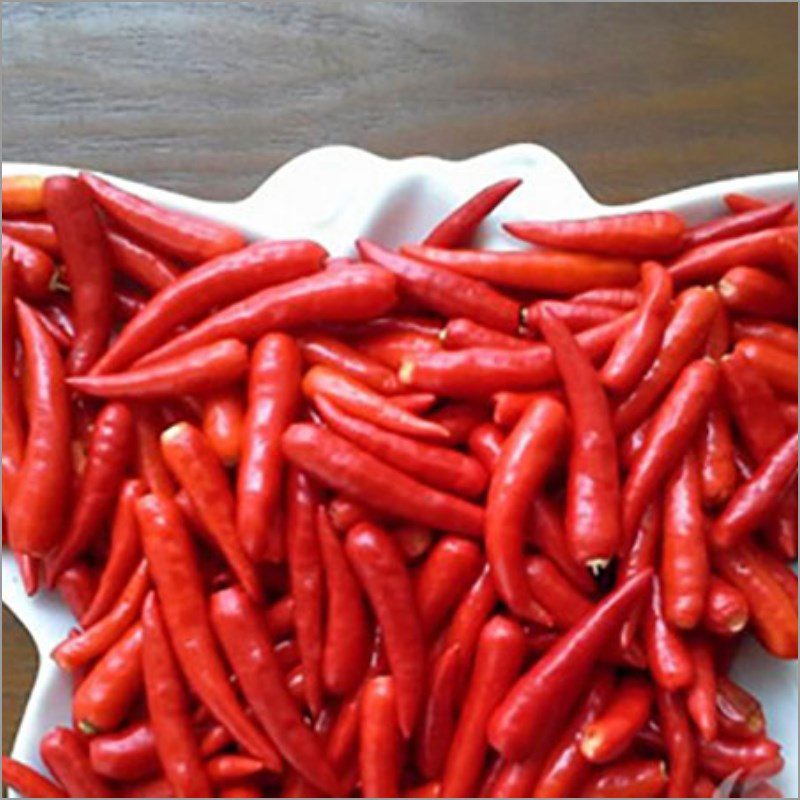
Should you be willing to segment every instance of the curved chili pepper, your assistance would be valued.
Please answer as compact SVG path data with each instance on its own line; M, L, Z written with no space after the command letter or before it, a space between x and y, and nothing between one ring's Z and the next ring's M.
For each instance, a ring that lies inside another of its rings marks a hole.
M424 244L437 247L461 247L467 244L482 221L513 191L523 182L518 178L508 178L493 184L478 192L466 201L435 226L433 230L424 238Z
M89 606L96 592L97 580L95 571L84 562L79 562L63 571L56 582L56 589L59 595L76 619L81 619Z
M106 398L123 397L149 399L168 397L177 395L207 393L230 384L242 376L247 370L248 360L247 347L236 339L223 339L212 344L192 350L150 366L144 366L114 375L101 375L67 379L70 387L82 393Z
M486 347L517 350L522 350L531 346L531 342L481 325L467 318L456 318L449 320L439 333L439 337L446 350L457 350L472 347Z
M143 637L141 625L136 624L125 633L102 657L81 682L73 695L72 702L73 715L81 732L91 734L116 728L127 716L140 694L142 687L142 643Z
M243 436L244 404L237 387L225 389L204 397L202 427L208 441L225 466L235 465L239 460Z
M400 728L407 738L411 736L421 706L425 668L424 634L410 577L398 548L390 536L374 524L361 523L348 532L345 550L361 583L365 590L385 637L386 653L397 690L397 704Z
M505 437L503 433L494 423L488 422L477 425L470 433L468 439L468 449L488 473L493 472L501 454Z
M674 385L654 416L643 448L630 468L622 493L622 523L624 539L629 542L644 511L661 482L671 471L688 450L698 428L708 411L716 391L718 372L717 364L707 359L700 359L687 365L678 377Z
M607 306L628 311L635 309L640 303L641 295L638 289L618 288L597 288L575 294L570 299L571 303Z
M552 617L555 627L563 630L568 629L578 622L582 616L591 611L593 604L566 579L549 558L535 554L525 559L525 572L532 595L545 611Z
M282 440L283 451L286 458L324 484L338 490L378 511L440 529L475 537L483 536L483 510L478 506L456 497L425 486L332 433L310 424L293 424L285 433Z
M656 693L656 704L667 753L668 767L668 797L688 797L691 792L694 782L698 759L697 746L691 729L684 699L681 694L657 686Z
M676 300L674 314L664 333L661 349L645 375L629 396L617 407L614 417L614 426L618 434L624 434L639 425L650 413L667 390L671 387L682 370L701 349L716 317L719 301L715 292L707 288L693 287L680 294Z
M152 724L140 720L120 730L92 737L89 743L89 755L92 768L100 775L115 781L129 781L145 779L156 776L161 770Z
M777 392L792 397L797 397L798 362L797 353L791 353L758 339L742 339L737 344L735 350L744 354L764 376L770 384Z
M364 260L374 263L393 274L402 293L416 302L446 317L463 316L488 327L507 333L515 333L518 327L520 316L520 307L519 303L501 294L481 281L435 266L386 250L375 243L362 238L356 242L360 254Z
M775 742L765 738L740 741L732 741L719 738L712 742L701 742L699 746L699 760L703 770L719 782L734 773L738 773L740 782L754 777L765 778L780 772L785 764L780 754L780 746Z
M395 677L379 676L371 679L365 684L360 703L359 768L362 792L365 797L395 797L399 796L401 736L401 731L396 720L401 707Z
M793 204L790 202L759 205L746 209L730 209L739 212L731 216L714 219L696 226L686 231L683 241L685 247L694 247L711 242L734 237L773 226L791 212Z
M564 301L549 300L538 300L522 309L522 315L523 327L529 332L539 330L542 310L546 308L551 314L565 324L570 331L577 333L612 321L625 314L623 310L610 307L591 304L576 304Z
M427 419L445 428L449 435L448 444L457 445L466 443L472 430L488 418L484 407L468 402L450 402L433 411Z
M299 645L308 703L313 715L317 716L322 706L323 609L323 568L318 535L317 523L318 491L307 474L296 468L291 468L287 475L286 549L291 590L295 603L295 633Z
M686 695L686 703L689 716L693 720L702 740L709 741L716 739L718 727L716 707L717 687L716 667L714 661L713 644L706 638L699 638L690 642L689 646L693 662L694 677L693 682Z
M681 634L671 627L664 616L661 581L656 577L653 581L653 588L649 606L645 615L644 636L648 664L655 683L670 692L690 686L694 676L692 659L686 643Z
M798 346L798 333L796 329L787 325L766 318L745 317L734 320L732 324L732 337L735 342L745 339L758 339L790 352L797 352Z
M221 223L182 211L166 208L128 192L102 179L96 175L83 172L78 179L90 189L97 203L119 224L159 250L189 262L203 261L244 247L245 239L239 231Z
M192 541L182 521L179 509L169 498L149 495L137 501L137 514L144 550L151 568L167 631L180 667L190 686L219 722L224 724L246 751L262 759L266 765L277 771L281 762L272 746L246 716L229 683L228 676L216 647L207 614L205 598Z
M442 347L440 341L441 329L437 329L434 335L403 330L372 333L359 340L357 344L358 350L367 356L396 370L405 359L413 355L440 351Z
M5 175L2 180L2 206L4 215L35 213L42 211L44 207L43 189L44 181L43 177L36 175Z
M81 798L107 798L113 796L113 790L107 782L93 771L88 755L84 738L73 730L62 727L56 727L46 733L40 743L40 752L42 760L56 779L66 790L70 797Z
M203 321L154 350L142 359L140 363L151 363L178 355L205 344L229 337L252 341L271 331L291 329L312 323L357 321L382 314L394 305L396 299L394 278L385 271L366 264L357 264L350 268L314 274L264 289L207 317Z
M631 758L608 766L596 772L584 785L581 790L581 796L596 798L627 798L660 797L668 784L668 775L664 762L657 759L635 759Z
M749 619L749 610L747 601L742 592L734 586L714 575L711 574L706 598L703 619L703 625L709 632L723 636L731 636L737 634L745 628Z
M27 300L44 300L48 298L56 273L52 259L47 253L35 246L26 243L5 232L5 222L3 226L2 249L3 256L9 260L13 270L16 289L17 294Z
M504 444L500 458L492 476L487 499L485 535L487 557L500 595L515 613L531 620L547 625L553 623L550 617L534 599L526 576L522 557L525 534L524 525L532 496L539 492L556 457L563 445L566 432L566 412L562 405L546 396L533 401Z
M63 798L66 794L65 789L51 781L35 770L3 754L2 759L2 777L3 783L23 797L50 798Z
M595 571L601 569L615 553L620 543L619 480L614 466L617 462L616 444L607 399L597 374L588 358L563 324L545 309L541 321L542 332L552 349L565 389L570 408L573 429L567 488L566 529L570 549L575 560Z
M489 725L488 734L490 743L508 758L519 760L531 754L540 742L546 740L552 731L562 724L582 689L601 652L616 635L633 607L645 598L651 584L652 570L643 570L604 598L594 609L569 631L526 673L520 678L494 713Z
M636 281L639 269L632 260L556 250L531 250L520 252L501 252L482 250L453 250L417 245L407 245L402 248L403 253L431 267L445 268L455 274L470 280L478 279L503 286L532 290L544 294L572 294L596 288L632 286ZM456 316L446 309L437 309L446 316Z
M321 741L304 723L297 706L286 687L284 676L274 656L272 645L265 631L257 608L241 589L233 587L214 594L211 601L211 620L229 661L233 667L248 703L280 752L307 780L334 796L339 793L339 781L325 754Z
M47 583L52 586L59 574L85 551L100 532L111 514L133 452L134 427L132 414L126 405L117 402L107 404L98 414L89 443L87 457L74 506L71 513L64 540L46 565Z
M733 313L760 315L781 320L792 320L797 315L797 302L786 282L762 270L752 267L736 267L726 272L717 285L717 291L725 304Z
M725 676L721 675L717 677L715 704L719 729L722 734L738 739L752 739L764 736L766 729L766 722L763 710L758 700L740 686Z
M174 265L154 252L149 250L123 235L109 229L107 236L117 270L153 293L157 292L178 279L180 272Z
M146 483L150 492L170 497L175 494L175 486L161 454L160 435L165 426L161 424L152 408L145 406L140 406L135 409L136 449L136 460L137 472Z
M306 396L312 399L319 395L325 397L352 415L398 434L426 439L448 440L447 430L435 423L422 419L392 403L388 403L385 398L343 374L327 367L317 366L307 372L302 383L303 390Z

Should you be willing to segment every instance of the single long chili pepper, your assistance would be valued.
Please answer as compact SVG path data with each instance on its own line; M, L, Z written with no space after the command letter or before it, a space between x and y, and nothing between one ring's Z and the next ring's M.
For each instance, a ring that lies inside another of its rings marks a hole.
M621 287L631 286L637 281L638 269L634 262L626 258L617 258L555 250L531 250L520 252L500 252L484 250L453 250L416 245L407 245L402 248L403 253L433 267L444 268L464 278L482 280L502 286L532 290L544 294L572 294L596 288ZM444 309L435 309L447 316L455 316Z
M459 247L467 245L480 224L504 199L523 182L518 178L509 178L497 182L479 191L452 212L434 227L423 240L423 244L438 247Z
M750 479L739 487L722 512L712 525L709 534L711 543L718 548L730 547L761 526L767 519L797 471L798 453L798 437L794 432L761 463Z
M402 746L401 731L396 720L400 709L399 692L396 687L396 678L388 676L378 676L367 681L363 690L360 703L359 770L362 794L366 797L398 797L401 766L400 751Z
M752 267L735 267L724 274L717 286L717 291L728 309L737 314L745 314L760 315L779 320L791 320L797 315L797 303L788 284L763 270Z
M781 220L791 211L793 204L789 202L767 204L742 211L731 216L717 218L696 226L686 231L683 240L683 245L688 248L697 247L711 242L735 237L773 226Z
M341 780L341 788L343 792L352 792L358 778L357 752L360 722L360 699L362 695L363 690L341 704L337 712L326 742L326 754Z
M142 405L135 408L136 450L136 469L137 473L147 485L151 493L173 496L176 490L175 484L170 475L161 453L160 440L160 435L164 427L161 423L156 412L150 407Z
M47 299L56 273L53 261L47 253L35 246L28 244L5 231L4 225L2 241L2 253L10 262L14 272L17 294L27 300L42 300Z
M449 437L448 443L455 446L466 443L472 430L487 419L486 410L482 406L468 402L449 402L429 414L428 419L443 427L448 431Z
M738 480L734 455L734 445L728 411L718 396L711 406L699 439L699 451L701 486L703 504L707 507L717 507L727 501L735 490Z
M745 781L750 777L767 778L780 772L785 764L780 754L780 746L775 742L766 738L738 741L719 738L712 742L700 742L699 747L699 761L704 771L714 779L720 781L737 772L741 781Z
M697 746L691 728L684 699L681 694L662 687L656 687L656 703L658 711L658 717L666 746L668 766L668 796L676 798L687 797L692 791L698 759Z
M527 650L524 634L518 623L501 616L495 616L485 624L479 637L472 674L445 763L442 782L442 795L449 797L471 796L477 786L488 745L486 728L489 718L516 678L522 665Z
M115 781L137 780L153 777L161 771L161 765L158 756L153 728L149 721L139 721L119 730L92 737L89 743L89 755L93 770L100 775Z
M469 497L473 497L482 493L487 483L487 472L475 459L456 450L415 440L403 435L394 433L343 411L325 395L316 395L314 402L323 419L330 428L364 450L430 486Z
M516 391L535 390L558 380L558 374L551 347L536 343L527 349L519 351L493 348L470 348L465 350L419 355L406 360L400 367L400 380L417 388L435 392L439 395L462 397L481 397L501 391ZM593 361L598 361L606 356L628 321L625 315L607 324L582 332L574 338Z
M486 422L478 425L470 432L468 440L468 450L481 464L487 473L491 473L495 468L500 456L505 438L504 434L497 425L491 422Z
M204 398L202 427L208 441L223 463L228 466L236 464L239 460L243 437L242 432L245 409L238 387L230 387L214 393Z
M44 178L37 175L9 175L2 178L2 206L4 215L35 213L42 211L44 207L43 188Z
M111 329L113 257L104 229L87 188L73 177L58 176L46 179L44 187L44 199L47 215L57 234L62 254L68 271L73 317L76 331L75 338L67 363L67 372L72 375L82 375L89 371L107 347Z
M553 621L533 598L522 559L525 536L525 525L531 497L540 491L557 455L563 446L566 433L566 411L561 404L546 396L533 401L504 444L500 458L491 479L486 507L485 541L487 557L499 593L511 610L527 619L547 625Z
M322 660L322 678L327 691L339 695L349 695L360 686L367 669L372 642L370 624L367 617L362 591L345 554L341 543L334 533L326 511L320 506L317 512L317 528L321 556L324 567L326 592L326 619Z
M202 261L243 248L246 240L239 231L221 223L202 217L156 204L128 192L102 179L96 175L84 172L80 174L80 181L90 189L97 203L119 224L159 250L189 262Z
M769 651L780 658L796 658L798 649L797 608L760 560L754 555L752 546L744 543L721 551L712 551L714 567L725 580L732 584L744 594L750 610L750 615L756 635Z
M310 424L293 424L283 436L282 445L285 457L322 483L338 490L378 511L438 529L475 537L483 536L483 510L478 506L420 483L351 444L344 439L326 430Z
M50 780L35 770L3 754L2 759L2 780L5 785L23 797L50 798L63 798L66 794L65 789Z
M525 571L531 592L534 598L553 620L555 627L564 630L568 629L592 609L592 603L566 579L549 558L539 555L532 555L525 560Z
M107 798L113 795L112 787L103 779L93 771L90 763L84 738L79 733L64 727L56 727L46 733L40 743L40 754L43 761L55 778L64 788L70 797L81 798Z
M142 648L143 634L141 624L136 624L127 631L102 657L93 667L74 692L72 699L73 715L79 729L88 734L114 729L125 719L139 697L143 686L142 673Z
M524 339L483 326L467 318L457 318L449 320L439 333L439 337L446 350L457 350L472 347L487 347L517 350L524 349L531 346L531 342Z
M696 431L707 413L716 392L718 369L716 363L706 359L698 359L685 367L678 377L673 387L654 416L643 448L630 468L622 493L622 523L624 540L629 542L644 511L661 482L672 470L687 451L695 436Z
M544 308L540 325L542 332L552 349L564 386L569 404L573 428L567 487L566 528L569 546L574 559L594 571L601 569L615 553L620 544L619 479L616 470L609 465L617 465L616 445L608 402L599 378L590 361L565 326Z
M572 303L581 304L598 305L621 309L627 311L633 310L639 305L641 297L639 290L623 288L597 288L578 293L569 298Z
M176 280L180 275L179 270L170 262L118 232L108 230L107 235L116 268L122 274L138 283L144 288L154 293L159 291Z
M16 355L15 308L15 286L13 266L9 258L3 253L2 262L2 474L3 483L2 500L3 512L7 515L10 508L14 482L22 463L25 444L25 437L21 388L15 371Z
M15 482L13 497L8 512L11 546L18 551L37 556L45 556L60 540L62 535L66 501L71 483L70 410L62 363L56 345L44 330L31 308L17 299L17 318L25 356L28 433L23 460Z
M396 683L398 716L401 730L406 738L410 737L420 710L424 686L425 660L424 634L410 577L399 549L390 536L374 524L362 523L350 530L346 539L345 550L361 583L365 590L385 637L385 648L391 671Z
M347 344L330 336L312 333L301 336L298 341L301 353L306 363L313 365L321 365L330 367L382 394L396 394L401 388L396 376L390 369Z
M451 536L445 536L439 540L430 552L415 576L415 596L422 626L426 636L430 638L444 623L452 609L456 606L478 577L481 572L485 562L483 554L477 545L470 541Z
M184 422L172 426L161 435L161 445L164 458L171 471L190 498L206 528L228 564L253 598L260 599L262 594L261 582L236 533L235 522L235 503L227 476L219 459L202 433L198 428Z
M60 248L54 228L50 223L39 219L26 219L2 219L2 232L4 236L10 236L19 241L37 248L54 257L60 256Z
M732 192L724 195L723 200L729 211L734 214L739 214L766 207L768 204L766 200L742 193Z
M712 642L708 638L702 637L691 641L689 645L694 667L694 677L693 682L686 695L686 703L689 716L693 720L702 740L711 741L717 737L718 726L716 706L717 690L717 679Z
M597 772L581 787L581 796L596 798L627 798L660 797L668 784L668 775L664 762L658 759L638 759L632 758L605 767Z
M61 571L75 561L87 548L101 531L112 512L129 463L133 454L134 425L132 413L124 403L113 402L106 405L98 415L90 439L86 461L75 502L67 527L64 539L46 566L47 581L51 587Z
M529 333L540 329L541 310L546 307L552 315L558 318L574 333L578 332L610 322L622 316L625 312L619 309L604 306L589 304L574 304L573 302L549 300L538 300L522 309L522 320L524 329Z
M305 240L256 242L235 253L221 256L185 273L153 297L134 322L128 325L94 369L94 375L118 371L162 342L179 325L201 317L215 307L223 306L266 288L312 274L320 270L325 251L320 246Z
M752 739L764 736L766 729L766 722L763 710L758 700L747 691L724 675L718 675L716 682L716 694L715 703L719 731L724 735L739 739Z
M722 636L729 636L737 634L746 627L749 617L749 610L747 601L742 592L734 586L714 575L710 575L702 623L705 629L712 633Z
M359 239L356 244L362 257L390 272L397 278L398 287L404 295L447 318L459 316L466 317L478 323L505 333L514 333L518 329L520 314L519 303L501 294L481 281L424 262L391 252L366 239Z
M168 498L148 494L137 502L137 514L144 550L151 567L158 597L166 628L179 665L189 685L217 720L223 723L246 751L262 759L269 768L279 771L281 761L271 744L246 716L228 680L228 675L216 646L206 610L206 601L193 544L176 505Z
M623 677L609 704L595 720L584 726L579 736L581 752L586 759L595 764L605 763L616 759L627 751L639 731L645 724L649 718L654 695L652 685L648 679L635 674Z
M90 376L68 379L69 387L89 395L109 398L122 397L142 399L154 399L186 394L203 394L229 385L238 379L246 372L248 364L247 347L240 341L233 339L223 339L210 345L202 346L156 364L132 369L119 374Z
M667 390L674 384L678 375L694 356L700 352L716 316L719 303L716 293L710 288L693 287L681 293L676 300L673 316L664 333L661 349L650 367L632 393L620 403L615 412L614 425L618 434L623 434L633 429L647 417Z
M214 594L211 601L211 620L227 656L240 682L244 695L256 716L287 761L309 781L334 796L339 792L339 780L327 758L321 740L304 724L297 705L289 693L281 670L274 656L272 645L264 628L259 611L241 589L233 587Z
M529 796L549 798L572 796L590 773L590 764L581 752L581 732L601 714L613 695L614 687L613 673L605 668L599 668L579 705L551 748L547 747L547 742L543 743L545 752L539 773L534 779L533 783L521 788L528 789Z
M539 742L546 740L552 731L562 724L582 689L601 652L616 635L633 607L645 598L651 586L652 570L643 570L604 598L594 609L569 631L526 673L520 678L494 713L489 725L488 734L490 743L508 758L520 760L533 752Z
M295 328L314 323L357 321L382 314L396 303L394 278L385 271L366 264L357 264L350 268L307 275L276 286L271 286L247 297L212 314L185 332L176 336L141 359L141 363L151 363L171 357L208 343L232 336L248 341L256 340L268 332Z
M744 354L764 376L773 388L779 393L796 398L797 394L798 372L798 362L797 353L791 353L758 339L742 339L737 344L735 350Z
M642 268L642 300L637 313L626 330L618 338L600 374L603 385L613 392L622 395L629 393L650 367L658 353L668 321L672 294L672 281L667 271L655 262L645 262Z
M96 592L97 580L94 569L85 562L81 561L63 571L56 582L55 587L60 597L76 619L80 620L88 608Z
M761 317L743 317L732 321L732 337L735 342L745 339L756 339L764 341L789 352L796 352L798 348L798 333L796 329L785 324Z
M410 436L441 441L449 438L446 430L435 423L422 419L400 407L387 402L385 398L342 373L327 367L318 366L310 368L303 379L302 386L305 394L309 399L321 394L350 414L393 432Z
M664 616L663 592L660 579L656 577L653 582L653 588L649 604L646 611L644 623L644 638L648 664L656 685L660 686L669 691L676 691L689 686L694 678L693 662L685 640L667 621Z
M777 241L781 228L771 228L766 230L748 233L732 238L710 242L684 252L670 265L669 270L677 284L697 283L718 280L730 268L743 264L759 265L772 263L777 255Z

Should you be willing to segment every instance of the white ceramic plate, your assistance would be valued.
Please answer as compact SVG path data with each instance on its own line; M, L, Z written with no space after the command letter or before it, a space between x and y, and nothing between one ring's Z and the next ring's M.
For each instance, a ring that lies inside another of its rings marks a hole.
M335 255L352 253L354 239L364 235L389 245L421 238L443 215L480 188L505 177L521 177L525 181L484 224L483 245L505 249L518 246L502 233L497 223L511 219L579 217L640 209L673 209L694 223L724 212L722 197L727 192L743 192L767 199L797 199L797 172L783 172L725 180L679 191L625 206L603 206L592 198L566 164L547 148L520 143L461 161L449 161L426 156L391 161L352 147L332 146L311 151L289 162L265 181L251 196L234 203L218 203L191 198L126 180L112 179L124 188L161 203L235 224L253 236L313 238ZM75 622L54 594L43 593L29 599L22 589L12 557L5 551L2 558L2 599L32 635L41 658L36 681L13 747L13 757L40 767L38 743L45 730L70 720L70 681L47 656ZM776 782L787 797L797 797L797 664L776 661L752 642L738 660L733 674L764 702L771 736L783 744L786 767ZM27 173L51 174L75 171L64 167L12 163L3 165L3 175Z

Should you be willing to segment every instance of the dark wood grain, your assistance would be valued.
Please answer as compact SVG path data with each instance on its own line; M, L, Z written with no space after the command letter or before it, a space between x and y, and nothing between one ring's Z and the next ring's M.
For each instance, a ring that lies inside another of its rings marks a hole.
M797 7L790 4L259 3L33 3L3 3L3 158L91 167L218 200L245 196L281 163L313 146L348 142L392 157L427 152L458 158L516 141L540 141L562 154L601 200L625 201L718 177L795 167L797 134ZM35 663L23 633L4 613L3 748L8 749Z

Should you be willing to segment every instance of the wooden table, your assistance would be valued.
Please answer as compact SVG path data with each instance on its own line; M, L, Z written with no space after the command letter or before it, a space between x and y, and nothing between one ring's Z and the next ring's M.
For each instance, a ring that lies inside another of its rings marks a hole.
M425 152L460 158L509 142L534 141L550 146L571 164L596 196L607 201L629 200L720 177L795 167L797 134L797 7L793 4L719 4L319 3L51 3L5 2L3 6L3 158L90 167L213 199L235 199L251 191L275 168L308 148L327 143L351 143L392 157ZM24 633L5 610L3 614L3 753L8 751L34 671L34 655Z

